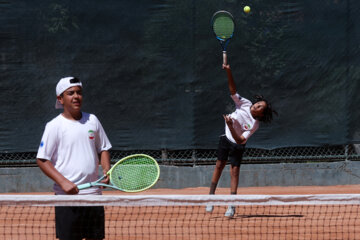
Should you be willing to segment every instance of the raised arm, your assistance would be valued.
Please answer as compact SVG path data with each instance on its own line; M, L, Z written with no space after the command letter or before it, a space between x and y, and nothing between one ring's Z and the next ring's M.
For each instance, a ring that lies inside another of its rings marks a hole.
M235 83L233 77L231 69L229 64L223 64L223 70L224 68L227 74L228 82L228 84L229 90L231 94L231 95L235 95L237 91Z
M60 172L55 169L55 168L49 160L41 159L37 159L37 164L42 171L47 176L59 185L65 193L70 194L77 194L79 191L76 185L63 176Z

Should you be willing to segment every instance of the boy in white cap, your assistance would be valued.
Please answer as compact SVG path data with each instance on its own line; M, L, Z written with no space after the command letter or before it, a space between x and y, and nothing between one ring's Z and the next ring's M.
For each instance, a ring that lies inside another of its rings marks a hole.
M101 164L104 175L110 168L110 155L108 150L112 147L101 124L95 115L87 113L81 111L82 101L82 84L79 79L72 77L61 78L56 87L56 92L57 98L55 107L59 109L63 107L63 112L46 124L45 130L37 154L37 164L44 173L55 182L53 189L56 195L71 194L101 195L101 189L96 187L86 189L79 191L77 185L98 180L99 163ZM104 239L104 207L55 207L56 221L56 237L60 239ZM107 183L110 181L107 176L102 182Z

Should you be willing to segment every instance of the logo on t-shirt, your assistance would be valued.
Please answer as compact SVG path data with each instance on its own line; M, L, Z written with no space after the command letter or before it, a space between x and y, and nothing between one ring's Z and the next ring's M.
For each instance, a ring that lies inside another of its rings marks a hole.
M243 129L248 130L250 130L251 126L251 125L246 123L244 124L243 125Z
M89 140L90 138L91 140L95 138L95 135L93 130L89 130L88 132L89 136Z
M41 140L40 147L43 147L44 146L44 142L42 141Z

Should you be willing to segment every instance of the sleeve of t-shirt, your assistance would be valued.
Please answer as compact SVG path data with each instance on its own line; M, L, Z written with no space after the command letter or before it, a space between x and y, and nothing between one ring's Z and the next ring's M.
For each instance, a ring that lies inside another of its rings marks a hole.
M231 97L233 100L236 106L236 108L241 108L239 107L245 104L247 104L251 106L252 104L249 100L243 97L242 97L237 93L233 95L231 95Z
M48 160L51 160L53 155L56 150L58 144L57 143L57 132L55 128L51 127L51 124L48 123L45 128L40 144L39 148L38 149L37 156L36 158Z
M244 132L242 135L247 141L253 133L258 129L259 125L257 124L255 125L254 125L252 129L249 130Z
M99 120L95 117L97 122L97 128L96 145L97 152L100 153L100 152L109 150L112 146L106 134L104 129L103 129L102 125Z

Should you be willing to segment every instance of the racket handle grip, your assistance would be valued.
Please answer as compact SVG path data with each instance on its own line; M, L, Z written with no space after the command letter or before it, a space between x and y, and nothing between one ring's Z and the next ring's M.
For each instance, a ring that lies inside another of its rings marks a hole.
M223 65L227 65L227 52L225 51L223 51Z
M80 190L92 187L92 184L90 183L86 183L84 184L79 185L76 187Z

